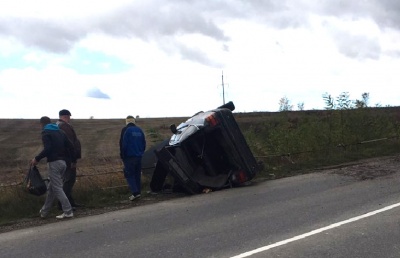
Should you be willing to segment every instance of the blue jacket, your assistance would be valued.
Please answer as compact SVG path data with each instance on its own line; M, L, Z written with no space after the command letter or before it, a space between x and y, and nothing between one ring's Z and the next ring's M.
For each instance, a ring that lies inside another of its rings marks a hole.
M146 148L146 143L145 136L142 130L137 126L133 124L129 124L125 127L124 127L121 144L121 158L136 157L142 157Z

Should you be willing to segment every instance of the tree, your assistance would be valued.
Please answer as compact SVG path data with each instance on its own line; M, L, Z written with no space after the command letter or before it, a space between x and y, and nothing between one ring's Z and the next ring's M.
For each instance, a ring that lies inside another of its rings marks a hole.
M297 106L298 110L303 111L304 109L304 102L301 102L297 104Z
M283 97L279 100L279 111L291 111L293 109L293 105L290 104L290 100L285 96Z
M349 109L353 108L352 102L349 97L350 97L348 92L344 92L340 93L336 100L337 100L337 108L340 109Z
M334 108L336 107L335 104L334 99L332 98L330 94L326 93L325 94L324 92L323 97L326 107L325 105L325 109L330 110L336 109Z
M349 93L347 92L343 92L336 98L336 102L335 100L330 94L326 93L322 94L325 103L326 105L325 109L329 110L338 109L345 109L360 108L364 108L368 107L369 99L369 93L366 93L366 92L361 95L362 99L360 100L353 100L355 101L350 100Z
M355 100L355 102L354 103L356 108L364 108L368 107L369 97L369 93L363 93L362 96L362 100Z

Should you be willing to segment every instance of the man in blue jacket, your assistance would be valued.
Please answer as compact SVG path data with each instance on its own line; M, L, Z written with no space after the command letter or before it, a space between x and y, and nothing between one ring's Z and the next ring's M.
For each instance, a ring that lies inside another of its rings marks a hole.
M136 125L136 119L132 116L128 116L126 119L126 125L121 131L120 139L119 143L120 147L120 156L123 161L124 167L124 175L131 190L132 194L129 198L130 202L141 197L141 167L142 157L146 148L146 143L145 136L141 128Z

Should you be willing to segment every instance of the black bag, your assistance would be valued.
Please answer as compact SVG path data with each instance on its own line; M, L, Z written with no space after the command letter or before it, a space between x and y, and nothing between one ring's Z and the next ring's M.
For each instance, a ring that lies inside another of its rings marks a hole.
M48 180L43 180L43 179L37 167L35 166L30 166L30 168L27 175L25 180L26 184L26 188L30 194L37 195L35 196L40 196L46 193L47 189L47 184L44 182Z

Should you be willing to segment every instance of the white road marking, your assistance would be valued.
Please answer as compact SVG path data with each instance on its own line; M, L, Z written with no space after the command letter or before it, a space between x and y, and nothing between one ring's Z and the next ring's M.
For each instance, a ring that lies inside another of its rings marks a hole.
M378 210L372 211L362 215L343 221L335 223L325 227L311 231L307 233L293 237L293 238L288 239L266 246L258 248L254 250L250 251L231 257L232 258L241 258L250 256L254 254L262 252L267 250L293 242L325 231L353 222L384 212L400 206L400 202L395 204L391 205Z

